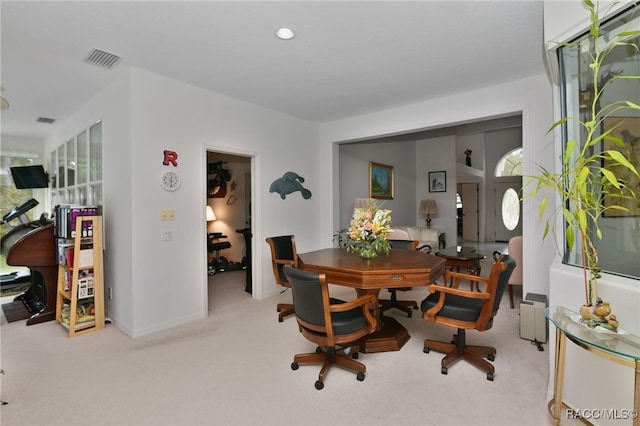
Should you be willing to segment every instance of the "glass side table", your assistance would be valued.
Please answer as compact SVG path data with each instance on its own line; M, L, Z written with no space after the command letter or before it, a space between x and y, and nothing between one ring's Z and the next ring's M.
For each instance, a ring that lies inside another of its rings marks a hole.
M640 336L629 334L616 334L614 340L606 337L612 337L612 333L601 333L586 327L574 319L580 319L580 314L559 306L553 306L545 309L545 317L556 326L555 362L554 379L554 397L549 403L549 410L554 420L554 424L559 425L561 421L562 406L567 407L562 400L566 345L567 340L588 351L606 359L634 369L635 376L634 385L634 396L633 401L635 413L629 413L629 418L633 418L633 426L640 426L640 417L637 413L640 406Z

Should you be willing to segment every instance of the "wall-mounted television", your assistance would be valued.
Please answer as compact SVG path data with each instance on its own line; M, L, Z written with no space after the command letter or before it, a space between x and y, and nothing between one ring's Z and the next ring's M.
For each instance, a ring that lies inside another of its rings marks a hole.
M10 168L13 177L14 183L17 189L42 188L48 187L48 176L42 165L35 165L31 166L19 166Z

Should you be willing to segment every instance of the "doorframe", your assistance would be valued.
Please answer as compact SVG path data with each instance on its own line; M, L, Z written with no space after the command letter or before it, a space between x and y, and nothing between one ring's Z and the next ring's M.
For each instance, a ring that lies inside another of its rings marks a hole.
M205 210L207 203L207 152L213 151L219 153L246 157L250 158L251 180L251 195L250 199L252 212L251 217L251 250L252 292L251 297L255 300L261 300L263 296L262 270L263 266L262 256L258 256L258 245L256 241L262 241L262 225L256 222L262 215L262 207L257 188L261 188L261 154L256 151L246 150L211 144L203 144L201 155L201 203L201 222L205 224L200 241L205 242L207 233ZM203 252L200 257L205 264L201 268L203 278L201 286L204 317L208 316L208 278L206 265L207 253L206 243L201 245Z

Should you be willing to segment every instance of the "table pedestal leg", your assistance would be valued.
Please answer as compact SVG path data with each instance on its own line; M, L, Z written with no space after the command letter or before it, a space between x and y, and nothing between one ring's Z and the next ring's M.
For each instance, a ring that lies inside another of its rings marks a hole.
M375 332L364 337L359 342L360 351L364 353L370 353L394 351L399 351L410 338L407 330L395 319L381 315L379 308L379 304L376 303L376 308L374 311L374 315L378 322ZM356 289L358 296L366 294L375 294L377 299L380 290L366 290Z

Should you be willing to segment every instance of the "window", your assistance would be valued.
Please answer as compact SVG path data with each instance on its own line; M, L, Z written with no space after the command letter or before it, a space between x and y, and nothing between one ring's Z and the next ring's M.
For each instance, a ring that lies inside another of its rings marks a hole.
M14 207L22 204L32 198L35 198L32 189L16 189L10 169L15 166L27 166L36 165L41 163L37 154L17 152L5 152L0 158L0 204L3 210L2 215L7 214ZM3 225L0 229L0 236L6 234L11 228ZM34 212L30 211L25 214L29 219L33 219L32 213Z
M50 160L51 170L51 181L52 197L56 195L63 196L68 203L88 205L103 205L102 192L102 122L98 122L52 151Z
M599 218L598 224L604 234L601 240L594 235L593 239L598 251L599 265L604 271L633 278L640 279L640 263L637 258L640 251L640 216L636 216L632 213ZM593 97L593 75L589 66L591 62L589 48L591 36L588 32L573 41L580 42L580 46L564 46L558 49L558 57L560 68L560 88L562 117L579 117L584 122L590 117L589 112ZM640 71L640 54L637 50L618 45L607 58L603 68L601 84L611 75L638 75ZM600 105L609 105L616 101L640 99L640 84L634 79L620 79L611 82L601 96ZM609 43L612 34L620 34L624 31L638 31L640 27L640 17L636 9L631 8L606 22L601 28L602 43ZM623 110L617 118L636 124L629 126L631 145L640 138L640 113ZM584 140L580 133L585 129L574 121L569 120L564 124L562 135L564 145L570 140ZM575 247L572 252L566 251L563 261L568 264L581 266L581 259ZM636 33L628 41L639 45L640 39ZM638 168L638 158L630 158Z
M495 177L516 176L522 176L522 172L523 148L517 148L504 155L497 164L495 171Z

